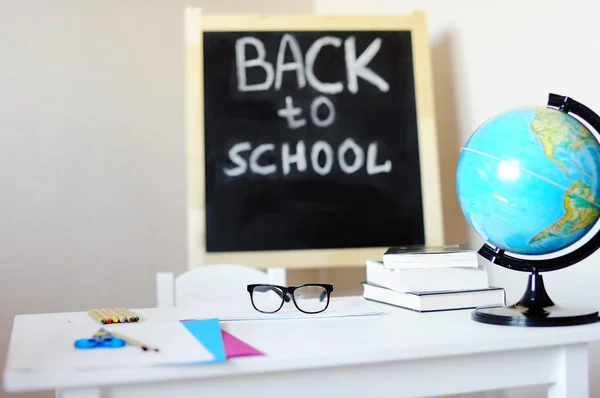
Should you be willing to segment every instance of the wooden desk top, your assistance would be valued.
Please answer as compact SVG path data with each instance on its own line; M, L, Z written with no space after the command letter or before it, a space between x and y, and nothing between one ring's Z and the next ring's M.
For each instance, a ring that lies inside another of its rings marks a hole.
M600 323L578 326L543 328L524 328L483 324L470 320L471 310L424 313L418 313L377 303L386 313L381 315L335 318L241 321L221 322L222 328L264 352L267 356L230 359L223 363L176 367L121 369L78 372L26 372L11 370L11 359L27 351L28 336L42 331L48 322L95 322L84 312L20 315L15 318L4 377L4 386L7 391L13 392L168 380L172 381L193 378L224 377L234 375L350 365L364 365L389 361L404 361L437 357L582 343L600 340ZM164 309L151 308L133 310L149 322L181 319L183 309L177 308Z

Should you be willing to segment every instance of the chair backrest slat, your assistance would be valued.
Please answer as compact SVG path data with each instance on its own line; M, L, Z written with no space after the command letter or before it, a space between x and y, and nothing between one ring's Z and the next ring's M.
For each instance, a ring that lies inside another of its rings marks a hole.
M254 283L269 283L269 277L267 272L252 267L235 264L217 264L197 267L174 278L172 274L162 272L157 274L157 303L158 307L185 306L200 302L221 301L232 301L249 300L249 295L245 286Z

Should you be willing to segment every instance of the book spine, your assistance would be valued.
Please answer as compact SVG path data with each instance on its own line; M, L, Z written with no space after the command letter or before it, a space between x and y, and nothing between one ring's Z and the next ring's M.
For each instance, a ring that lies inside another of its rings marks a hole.
M379 264L375 263L367 264L366 275L367 281L395 291L403 292L426 291L461 290L482 289L488 287L488 280L487 269L483 266L478 269L428 269L392 270L384 268Z

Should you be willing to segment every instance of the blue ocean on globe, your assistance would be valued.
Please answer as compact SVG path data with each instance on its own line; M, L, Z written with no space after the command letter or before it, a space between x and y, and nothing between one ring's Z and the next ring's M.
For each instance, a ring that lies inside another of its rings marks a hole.
M576 118L562 111L546 107L523 107L500 114L488 120L476 130L462 149L456 173L456 186L459 203L468 222L479 235L490 243L509 252L525 255L549 254L565 248L578 241L593 227L600 214L600 188L599 181L600 159L600 145L591 131Z

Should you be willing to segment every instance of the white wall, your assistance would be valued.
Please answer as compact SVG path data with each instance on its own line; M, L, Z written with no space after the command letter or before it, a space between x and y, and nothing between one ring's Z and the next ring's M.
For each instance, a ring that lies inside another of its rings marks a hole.
M469 236L472 241L480 241L473 233L465 232L465 224L462 216L455 206L454 176L459 148L476 128L490 116L516 106L533 104L546 105L548 92L571 96L600 113L600 80L597 75L600 68L600 46L597 17L600 13L600 3L593 0L572 0L568 1L548 0L509 0L499 1L465 0L313 0L314 12L326 14L383 14L408 13L416 9L428 11L438 123L441 145L449 153L441 154L445 218L457 216L454 220L455 230L449 228L447 235ZM600 275L600 252L572 267L545 275L546 286L552 299L557 303L590 304L600 309L600 290L597 286ZM506 288L509 301L518 301L526 285L526 274L491 266L491 282ZM600 396L600 349L595 345L592 357L592 396ZM545 396L540 388L510 391L510 396L531 398Z
M101 306L145 307L154 305L154 276L158 270L183 271L186 267L186 229L184 125L183 39L182 10L189 5L204 5L204 12L310 12L310 1L280 2L276 0L121 0L103 1L81 0L20 0L0 2L0 201L0 354L2 371L13 317L20 313L84 310Z

